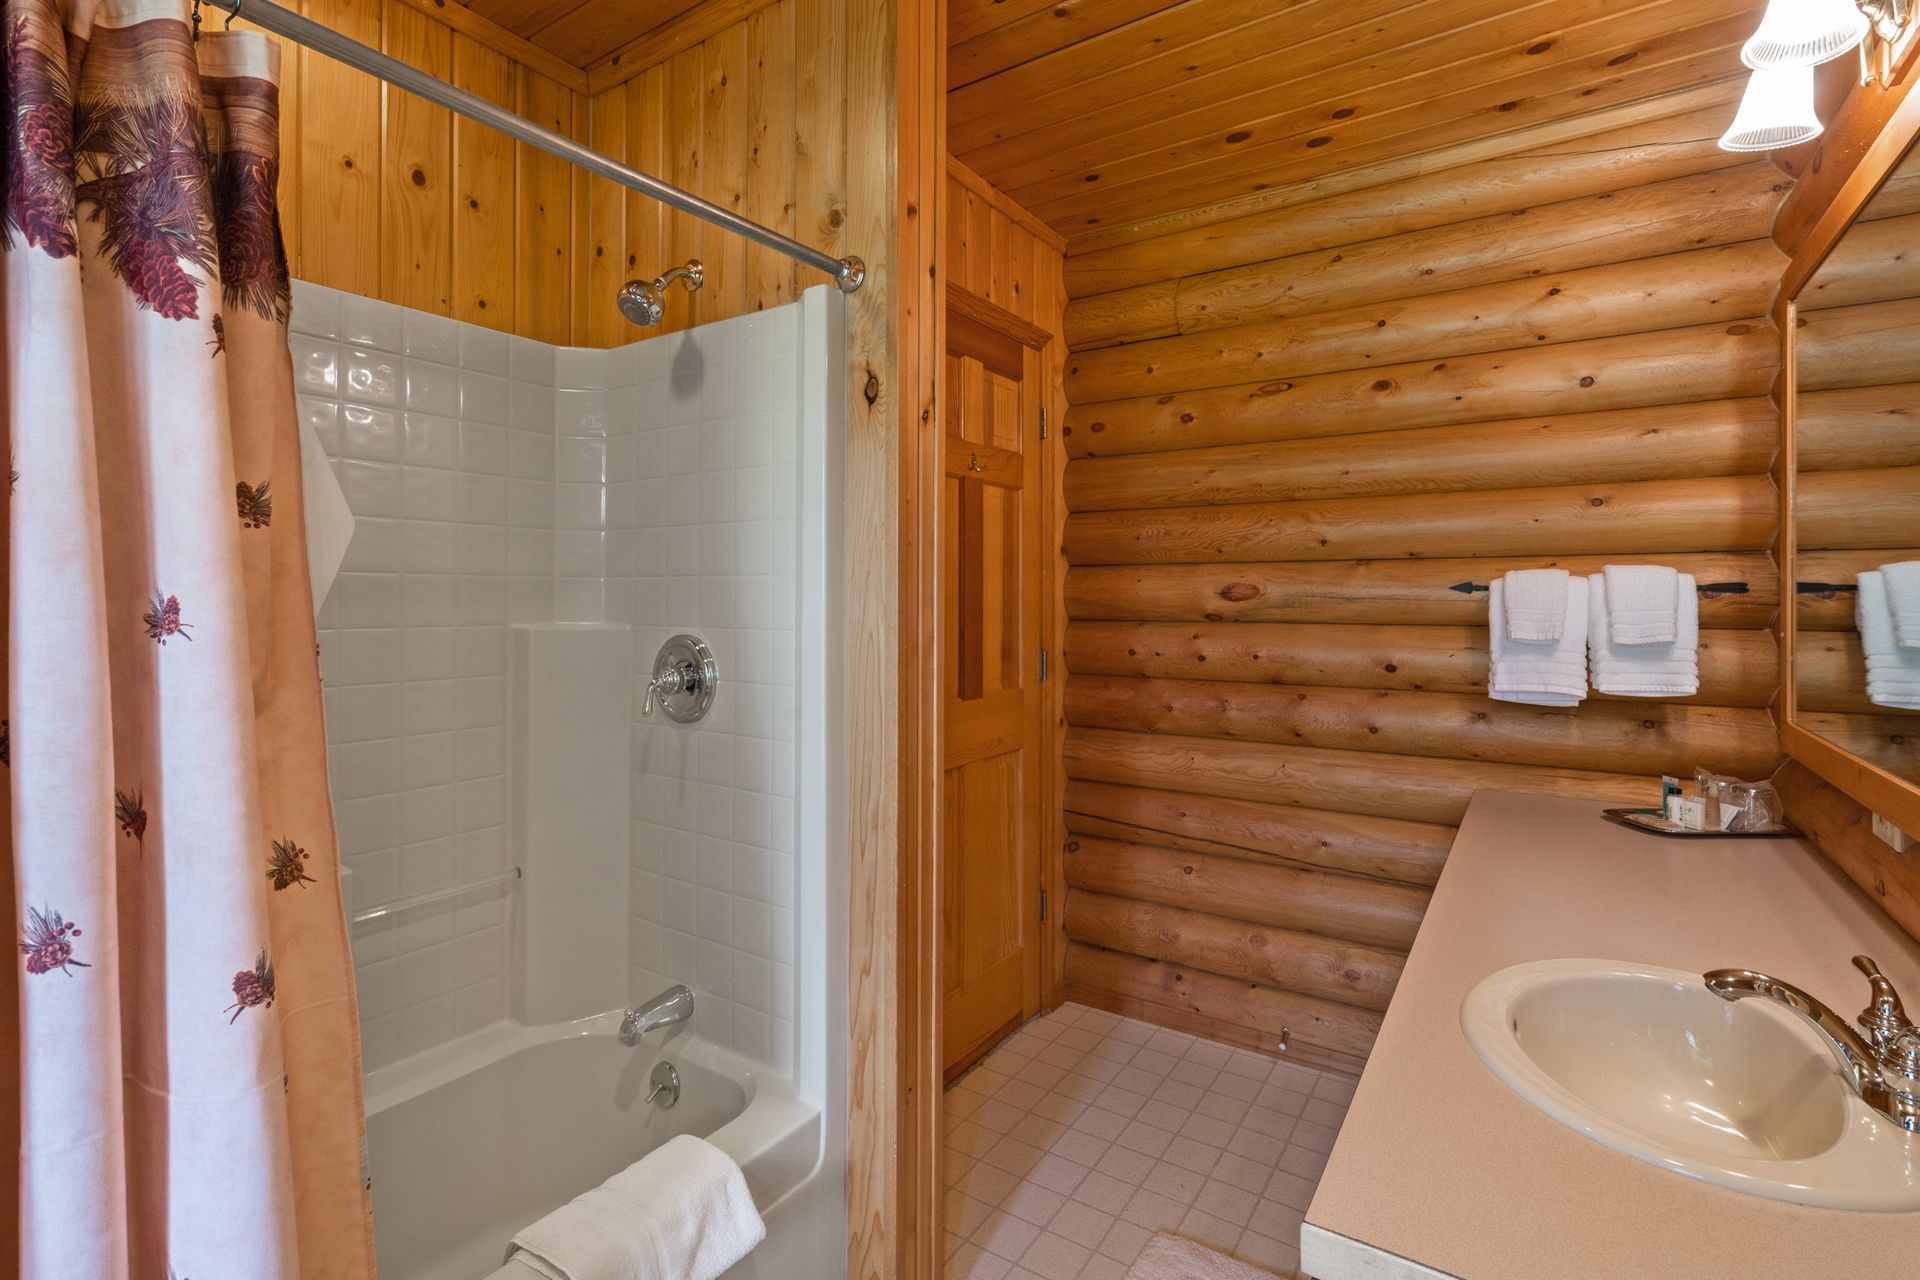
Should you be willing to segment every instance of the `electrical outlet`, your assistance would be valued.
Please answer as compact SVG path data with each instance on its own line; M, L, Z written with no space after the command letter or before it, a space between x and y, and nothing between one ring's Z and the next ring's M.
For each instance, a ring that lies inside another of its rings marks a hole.
M1872 827L1874 835L1889 846L1897 853L1905 853L1914 843L1914 839L1877 813L1872 813Z

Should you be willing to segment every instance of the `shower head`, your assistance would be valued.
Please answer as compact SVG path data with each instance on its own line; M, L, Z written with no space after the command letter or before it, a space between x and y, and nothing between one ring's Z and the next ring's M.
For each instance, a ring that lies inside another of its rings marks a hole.
M617 295L617 305L623 316L635 325L650 326L657 324L663 316L667 288L676 280L682 280L689 292L700 289L704 278L704 266L698 259L690 259L685 265L671 269L650 282L631 280L622 286Z

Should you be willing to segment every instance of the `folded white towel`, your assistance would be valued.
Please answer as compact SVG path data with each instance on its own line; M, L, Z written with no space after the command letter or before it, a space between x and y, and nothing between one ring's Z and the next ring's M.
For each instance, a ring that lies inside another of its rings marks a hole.
M1891 563L1880 567L1898 644L1903 649L1920 651L1920 560Z
M1603 693L1624 696L1658 697L1691 696L1698 692L1698 657L1699 635L1698 602L1693 575L1676 574L1675 638L1672 643L1618 645L1611 635L1612 621L1619 613L1610 606L1611 581L1608 572L1589 577L1590 590L1588 643L1593 687Z
M1677 640L1681 602L1677 571L1667 567L1652 565L1608 566L1604 566L1609 634L1614 645L1672 644Z
M738 1166L724 1153L703 1139L681 1134L636 1163L516 1234L506 1252L508 1260L520 1256L542 1274L572 1280L713 1280L745 1256L765 1238L766 1231Z
M1494 700L1552 706L1576 706L1587 693L1584 659L1585 638L1588 627L1588 592L1584 578L1569 578L1563 632L1558 641L1531 642L1509 639L1505 625L1505 582L1497 578L1490 584L1489 607L1490 664L1489 695Z
M1896 625L1889 599L1888 580L1884 571L1864 571L1857 575L1855 618L1866 661L1868 698L1876 704L1906 710L1920 709L1920 649L1904 648L1898 643Z
M1490 610L1490 622L1504 619L1507 638L1517 641L1536 642L1557 642L1565 633L1570 574L1562 569L1515 570L1504 575L1504 610L1497 615Z

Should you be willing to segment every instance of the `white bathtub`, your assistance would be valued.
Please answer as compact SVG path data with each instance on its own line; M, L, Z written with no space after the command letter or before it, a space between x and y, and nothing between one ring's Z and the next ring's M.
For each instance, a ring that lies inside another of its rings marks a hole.
M651 1033L637 1049L618 1043L619 1010L568 1024L528 1027L506 1022L367 1076L368 1139L379 1272L383 1280L476 1280L495 1275L513 1233L682 1132L706 1137L738 1162L768 1226L768 1240L729 1274L730 1280L814 1274L827 1247L811 1205L822 1193L822 1113L797 1095L792 1082L725 1049L691 1035ZM663 1057L679 1070L683 1090L677 1105L667 1110L644 1103L651 1069Z

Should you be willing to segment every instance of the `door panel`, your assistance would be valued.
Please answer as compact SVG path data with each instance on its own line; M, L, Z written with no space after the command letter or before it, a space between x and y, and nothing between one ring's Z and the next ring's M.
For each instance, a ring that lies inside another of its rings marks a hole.
M942 704L942 957L944 969L944 1064L950 1077L1039 1007L1038 774L1041 705L1038 685L1042 519L1037 432L1039 396L1037 353L980 319L951 315L943 411L944 467L940 518L945 687Z

